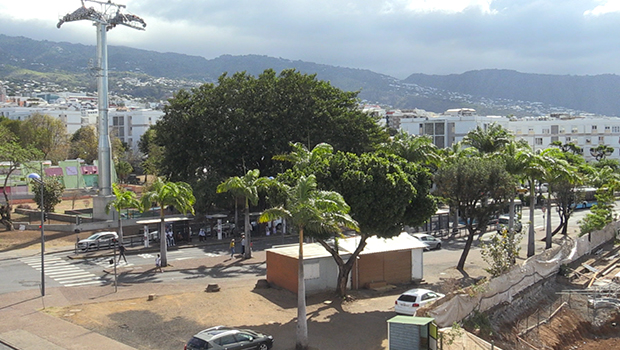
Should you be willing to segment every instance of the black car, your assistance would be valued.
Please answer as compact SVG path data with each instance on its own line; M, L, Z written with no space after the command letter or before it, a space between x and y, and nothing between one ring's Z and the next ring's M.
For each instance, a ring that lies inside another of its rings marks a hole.
M269 335L246 329L239 329L222 326L218 326L203 330L192 337L186 345L184 350L203 350L212 349L216 350L235 349L246 349L269 350L273 345L273 337Z

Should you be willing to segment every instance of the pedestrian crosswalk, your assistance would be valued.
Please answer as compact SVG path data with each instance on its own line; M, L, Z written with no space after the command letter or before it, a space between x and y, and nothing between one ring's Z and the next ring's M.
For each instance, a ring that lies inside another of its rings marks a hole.
M102 285L109 284L109 281L104 279L73 264L57 256L51 255L45 255L45 276L52 279L64 286L69 287L91 285ZM21 258L20 261L30 266L36 270L41 272L41 260L40 256L34 256ZM109 262L111 258L102 257L89 260L89 264L94 264L106 268L115 266ZM134 264L128 263L121 259L116 267L123 267L131 266Z

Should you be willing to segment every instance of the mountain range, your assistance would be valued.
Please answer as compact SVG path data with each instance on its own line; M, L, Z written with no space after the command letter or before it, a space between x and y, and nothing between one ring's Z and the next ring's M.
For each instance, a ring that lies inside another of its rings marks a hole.
M610 74L590 76L530 74L509 70L494 69L471 71L460 74L440 75L413 74L403 80L368 70L342 67L256 55L225 55L212 59L175 53L164 53L110 45L108 49L110 93L153 100L168 98L179 88L190 88L203 83L214 83L221 74L243 71L256 76L269 68L279 71L292 68L304 73L313 74L339 88L350 91L360 91L359 96L364 102L402 109L421 109L439 113L451 108L474 108L482 115L545 115L551 113L588 113L611 116L620 115L620 76ZM58 42L33 40L28 38L0 35L0 77L9 93L24 93L35 87L50 89L96 91L96 82L92 69L96 51L95 46Z

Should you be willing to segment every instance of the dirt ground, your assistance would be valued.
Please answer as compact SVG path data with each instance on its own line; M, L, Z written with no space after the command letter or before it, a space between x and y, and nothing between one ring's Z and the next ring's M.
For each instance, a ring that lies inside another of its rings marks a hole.
M147 297L105 302L94 301L61 309L47 309L49 313L139 349L182 349L186 341L199 330L220 324L251 328L273 335L276 341L273 349L293 349L295 344L296 316L296 296L288 291L274 288L256 290L255 281L226 283L220 292L206 294L204 285L162 285L154 300L149 301ZM310 344L313 349L329 350L344 349L387 349L387 320L395 316L393 305L396 296L411 286L404 285L388 291L351 291L352 301L341 301L331 293L309 296L307 300L307 308ZM562 311L552 322L540 328L538 339L527 338L540 346L545 342L545 348L564 349L603 350L618 349L619 326L611 326L613 321L620 325L620 320L616 319L606 323L602 329L593 329L578 315L569 311ZM40 248L40 231L1 231L0 236L0 251ZM75 233L46 232L46 248L73 246L75 242ZM446 291L440 286L434 286L439 290Z

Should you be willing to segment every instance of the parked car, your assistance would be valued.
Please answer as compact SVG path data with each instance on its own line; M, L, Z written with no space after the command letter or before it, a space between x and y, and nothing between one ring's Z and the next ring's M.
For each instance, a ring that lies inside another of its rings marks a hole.
M201 331L192 337L185 346L185 350L201 350L212 349L216 350L233 349L246 349L269 350L273 345L273 336L246 329L239 329L222 326L215 326Z
M426 246L425 250L438 249L442 248L441 247L441 241L437 238L431 235L422 233L416 233L411 235L413 236L413 237L419 240L426 245Z
M81 250L87 250L109 248L113 247L118 238L117 232L107 231L109 232L100 232L96 233L85 239L78 241L77 248Z
M395 302L395 309L396 313L415 316L415 314L418 308L424 306L429 303L433 302L445 296L444 294L438 293L431 290L425 289L411 289L402 294Z
M496 219L492 219L490 223L496 226L496 229L499 234L501 232L503 228L508 228L509 226L509 216L507 215L502 215ZM522 230L522 224L515 216L514 220L513 227L515 231L516 232L520 233Z

